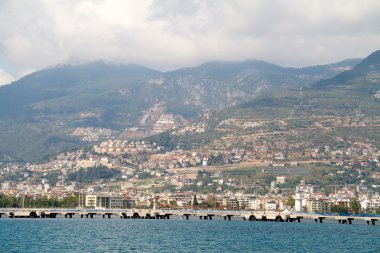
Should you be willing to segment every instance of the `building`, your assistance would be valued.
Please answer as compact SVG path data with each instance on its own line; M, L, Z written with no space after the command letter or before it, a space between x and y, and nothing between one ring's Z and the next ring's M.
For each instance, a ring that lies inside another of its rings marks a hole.
M122 208L123 206L123 197L121 196L117 196L105 194L91 194L86 196L85 206L96 208L94 209L103 209Z
M296 212L300 212L303 211L303 207L306 207L307 205L306 201L310 196L314 194L314 190L315 186L310 184L305 184L305 180L301 180L301 182L300 184L296 186L295 197L295 205L294 209Z
M174 117L172 114L164 114L160 116L160 117L154 125L152 133L158 134L174 128L176 127L176 125Z
M299 191L296 191L295 198L294 197L295 201L295 205L294 209L297 213L298 212L302 211L302 207L303 193Z
M14 188L13 182L11 181L6 181L1 184L1 189L4 190L9 190Z
M301 183L300 184L296 186L296 191L298 191L302 192L306 194L310 194L314 193L314 190L315 186L310 184L305 184L305 180L301 180Z
M310 212L324 212L329 210L329 204L326 202L320 199L309 199L306 201L307 205L307 211Z
M92 156L87 160L77 160L76 165L79 168L87 168L96 167L100 165L103 166L110 168L112 168L112 163L111 163L109 158L107 157L102 157Z
M246 209L256 210L257 208L257 204L256 197L252 198L254 197L250 198L248 198L246 206Z
M98 163L98 160L94 159L95 158L91 158L88 160L80 160L76 161L76 166L79 168L87 168L96 167Z
M265 205L265 210L268 211L273 211L277 209L277 206L275 202L273 201L268 201L270 202L266 202Z
M237 209L239 207L239 203L236 197L223 197L222 202L223 206L228 209Z
M284 176L278 176L277 175L276 180L277 185L284 184L286 183L286 177Z
M371 212L375 212L376 209L380 208L380 199L372 198L374 199L366 199L360 202L362 209L363 209L367 210Z

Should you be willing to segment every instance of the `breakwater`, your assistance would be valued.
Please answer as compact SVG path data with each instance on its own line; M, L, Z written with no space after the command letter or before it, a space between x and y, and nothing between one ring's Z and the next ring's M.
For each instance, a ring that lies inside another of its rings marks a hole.
M215 218L223 219L227 221L234 219L240 219L246 221L258 221L281 222L300 222L305 219L313 220L317 223L322 223L327 220L335 221L340 224L349 224L358 223L375 225L380 218L376 216L350 216L323 214L309 213L278 212L274 211L238 211L216 210L201 210L189 209L183 210L161 209L45 209L29 208L23 209L16 208L12 209L0 209L0 218L54 218L61 217L70 219L73 218L89 218L87 219L99 218L108 219L118 217L122 219L169 219L174 216L187 220L191 219L208 220L212 220Z

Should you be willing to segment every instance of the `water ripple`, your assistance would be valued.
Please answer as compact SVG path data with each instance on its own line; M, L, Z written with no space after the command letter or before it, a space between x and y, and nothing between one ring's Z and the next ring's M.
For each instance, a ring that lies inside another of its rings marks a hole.
M380 226L325 224L301 223L288 223L225 221L194 221L163 220L77 219L0 219L1 252L119 252L380 252L380 243L378 239L380 235Z

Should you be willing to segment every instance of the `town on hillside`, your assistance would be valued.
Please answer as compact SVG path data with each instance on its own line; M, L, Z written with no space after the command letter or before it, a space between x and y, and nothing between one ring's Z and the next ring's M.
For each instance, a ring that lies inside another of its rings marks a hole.
M102 129L81 128L76 130L72 135L83 136L84 141L97 140L90 149L62 153L44 163L1 163L0 168L0 207L76 207L99 208L171 208L176 209L199 208L235 210L287 210L297 212L325 212L380 213L380 151L371 142L357 141L342 145L328 145L318 146L314 144L296 143L290 145L275 139L276 135L272 132L266 135L262 133L247 137L245 147L232 147L234 138L226 136L219 144L207 145L189 150L185 150L180 147L170 148L145 139L128 139L115 137L112 132ZM154 131L159 132L174 128L172 135L194 135L205 132L206 123L188 124L180 128L175 128L171 117L165 115L160 117ZM221 127L227 124L234 124L246 128L258 127L269 122L242 122L235 119L220 123Z

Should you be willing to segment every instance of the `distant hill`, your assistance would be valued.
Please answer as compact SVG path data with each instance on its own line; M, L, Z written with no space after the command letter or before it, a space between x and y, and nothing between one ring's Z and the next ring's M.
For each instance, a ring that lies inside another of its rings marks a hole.
M300 68L286 68L262 61L254 60L250 60L242 62L209 62L193 68L186 68L164 74L165 83L171 87L179 87L184 91L186 95L182 100L187 104L191 104L199 106L205 109L219 109L234 105L243 101L246 101L264 91L269 93L273 90L286 89L296 87L303 87L308 86L319 80L331 77L347 69L354 67L360 60L354 59L332 64Z
M343 72L329 79L319 81L314 84L313 87L318 88L337 86L345 86L353 84L355 82L362 81L375 82L379 82L380 72L380 49L367 57L356 66L353 68Z
M110 65L100 62L76 66L63 66L42 70L31 74L9 85L0 87L0 116L9 118L18 117L26 117L28 118L43 114L50 117L56 114L69 114L84 110L93 110L101 99L106 104L114 103L115 97L110 97L110 92L126 87L131 87L136 86L150 78L159 74L160 72L136 65Z
M272 89L268 92L262 92L253 98L233 106L215 111L208 120L209 130L203 134L191 138L168 134L151 138L160 143L168 143L175 147L178 143L185 147L193 147L203 143L211 149L252 149L253 143L266 143L273 148L283 150L291 146L296 149L303 149L329 145L360 142L370 143L380 149L380 96L379 53L375 52L359 62L354 61L357 65L352 68L346 68L346 64L334 66L345 71L335 76L308 86L289 86L285 89ZM319 66L302 69L312 73L319 72L327 66Z
M254 108L257 112L260 108L266 111L260 115L272 116L279 114L274 111L293 110L292 115L297 116L323 115L327 116L331 115L340 116L361 114L366 115L373 115L380 116L380 105L379 101L380 93L380 51L376 51L361 61L354 67L344 71L331 78L318 81L309 87L305 87L301 89L290 89L286 91L275 92L268 96L259 96L252 100L243 103L237 106L237 108Z
M353 60L348 60L349 63L358 63L352 68L346 68L344 62L331 65L344 71L330 78L320 80L310 86L306 86L300 89L294 87L290 87L286 90L280 90L274 91L270 94L262 94L253 99L244 102L238 105L219 112L216 117L221 121L234 115L242 115L246 118L279 119L284 119L298 117L325 116L353 116L357 115L368 116L380 116L380 51L376 51L361 61ZM304 68L304 71L314 72L315 68L327 68L325 66Z
M209 62L196 67L181 69L169 72L162 72L138 65L118 65L99 62L80 65L64 65L38 71L8 85L0 87L0 157L11 157L18 160L35 161L64 150L72 149L84 146L78 139L69 136L75 127L89 127L110 128L117 131L130 127L141 127L141 118L155 105L159 104L165 112L189 119L195 119L201 112L218 110L249 101L258 95L307 87L319 80L329 78L347 69L354 67L360 61L355 59L333 64L300 68L286 68L258 60L252 60L241 62ZM154 122L148 122L143 127L150 128Z

